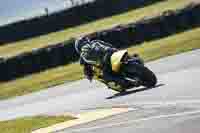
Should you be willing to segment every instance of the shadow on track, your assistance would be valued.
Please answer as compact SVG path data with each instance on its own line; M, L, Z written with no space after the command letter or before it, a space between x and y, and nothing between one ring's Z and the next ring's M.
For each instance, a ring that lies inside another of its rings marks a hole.
M119 97L128 95L140 92L148 90L162 86L166 85L164 84L159 84L154 87L150 88L142 87L144 88L141 88L128 91L115 94L112 96L105 98L108 99L113 99Z

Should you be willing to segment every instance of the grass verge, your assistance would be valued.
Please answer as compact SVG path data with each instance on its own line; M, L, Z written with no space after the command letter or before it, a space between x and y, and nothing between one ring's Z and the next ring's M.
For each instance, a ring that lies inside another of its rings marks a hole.
M79 26L71 28L68 28L62 31L56 32L41 36L26 40L16 42L11 44L5 45L0 47L0 56L3 57L10 57L25 52L32 51L32 49L40 48L44 47L48 45L52 45L63 41L68 39L72 37L76 37L84 34L93 33L93 32L101 30L110 28L116 25L129 23L134 22L146 16L152 16L160 13L170 9L175 9L180 8L191 2L193 0L167 0L165 1L159 2L155 4L144 7L136 10L134 9L128 12L106 18L93 22Z
M36 117L31 117L21 118L14 120L4 121L0 122L0 131L3 133L29 133L34 130L36 130L40 128L47 127L53 125L57 123L63 122L69 120L76 119L70 116L38 116Z
M44 89L48 87L64 83L64 82L68 82L80 79L83 77L82 70L78 63L73 63L75 64L72 64L56 68L50 69L46 71L28 76L23 78L0 84L1 91L0 92L0 99L5 99L11 97L18 96L37 91ZM180 53L200 48L200 28L197 28L192 30L162 39L155 41L147 42L137 46L129 48L130 53L136 53L140 54L142 58L144 58L145 62L153 60L163 57Z
M197 34L200 34L200 28L198 28L182 33L180 33L176 35L162 39L155 41L147 42L135 47L131 47L128 49L130 53L136 53L140 54L145 61L146 62L150 61L164 57L181 53L193 50L198 49L200 48L200 36Z

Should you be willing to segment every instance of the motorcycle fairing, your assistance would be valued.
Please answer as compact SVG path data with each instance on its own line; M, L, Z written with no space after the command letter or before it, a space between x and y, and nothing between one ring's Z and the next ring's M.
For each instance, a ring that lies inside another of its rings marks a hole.
M120 69L122 62L121 61L125 54L129 53L128 52L127 50L119 50L121 51L114 52L111 57L111 63L112 71L117 73L121 70Z

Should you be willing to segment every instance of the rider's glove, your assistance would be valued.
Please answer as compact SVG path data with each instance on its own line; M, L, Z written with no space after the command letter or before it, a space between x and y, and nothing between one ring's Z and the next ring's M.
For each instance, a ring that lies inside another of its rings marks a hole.
M84 65L84 74L86 78L90 81L94 80L93 79L94 74L93 67L94 66L90 65L86 64L88 65Z

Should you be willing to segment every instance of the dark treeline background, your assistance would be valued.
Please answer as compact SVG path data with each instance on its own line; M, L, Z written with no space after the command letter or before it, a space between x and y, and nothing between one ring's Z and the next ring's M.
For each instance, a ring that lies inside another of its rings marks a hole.
M171 11L164 12L162 15L151 17L153 18L144 19L137 22L126 25L121 25L107 30L101 31L88 35L91 39L100 39L112 43L114 47L121 48L125 48L131 46L138 45L145 41L148 41L168 36L174 34L178 32L182 32L200 26L200 4L191 4L182 9ZM0 60L0 81L6 81L14 79L18 77L22 77L29 74L42 71L47 69L52 68L74 62L78 60L78 56L75 51L74 46L74 39L71 39L59 44L55 44L54 46L50 46L27 53L24 53L20 55L6 59Z
M48 33L57 31L62 30L65 28L71 27L90 22L99 19L117 14L125 12L129 10L141 7L157 2L163 1L165 0L96 0L93 2L84 4L73 7L53 14L37 17L29 20L25 20L4 26L0 27L0 45L7 43L34 37L36 36L43 35Z

